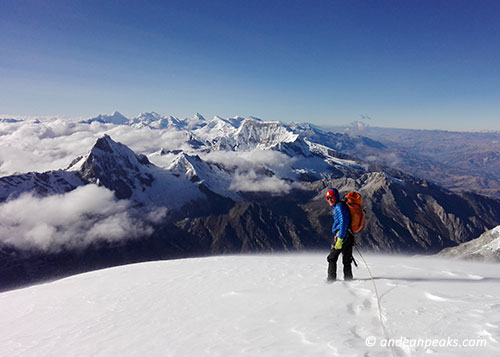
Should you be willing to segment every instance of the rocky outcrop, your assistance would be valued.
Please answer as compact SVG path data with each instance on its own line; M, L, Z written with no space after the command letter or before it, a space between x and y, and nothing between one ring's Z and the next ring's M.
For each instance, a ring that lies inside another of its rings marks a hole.
M500 226L498 226L493 229L489 230L481 235L480 237L453 247L445 248L437 254L438 256L456 258L470 260L500 262Z

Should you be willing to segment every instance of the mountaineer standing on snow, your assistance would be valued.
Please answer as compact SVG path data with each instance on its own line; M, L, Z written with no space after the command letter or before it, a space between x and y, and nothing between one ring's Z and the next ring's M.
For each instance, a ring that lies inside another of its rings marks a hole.
M332 233L334 234L335 239L330 253L327 258L328 264L328 274L327 281L332 282L336 280L337 262L339 255L342 253L344 280L352 280L353 277L351 264L353 260L352 253L354 242L354 236L349 228L351 217L349 210L345 202L341 201L338 190L334 188L329 188L326 192L325 197L327 202L332 209L333 219Z

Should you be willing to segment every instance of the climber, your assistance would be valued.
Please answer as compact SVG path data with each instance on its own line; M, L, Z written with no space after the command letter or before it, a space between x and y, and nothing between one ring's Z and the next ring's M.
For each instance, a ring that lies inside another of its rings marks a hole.
M328 264L328 274L327 281L332 282L336 280L337 274L337 261L340 254L342 253L342 257L344 280L352 280L353 278L351 265L353 260L352 254L354 242L354 236L349 227L351 218L349 210L345 202L340 200L338 189L330 188L326 191L325 197L328 204L332 208L333 220L332 232L334 236L334 241L331 247L331 251L327 258Z

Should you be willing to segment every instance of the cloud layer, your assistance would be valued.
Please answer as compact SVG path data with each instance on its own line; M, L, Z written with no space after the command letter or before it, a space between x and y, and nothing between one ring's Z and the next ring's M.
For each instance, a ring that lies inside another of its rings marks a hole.
M175 131L154 130L149 128L134 128L127 126L97 123L85 124L79 123L74 120L57 118L51 119L43 118L43 122L32 119L27 119L16 122L0 122L0 177L11 175L15 173L23 173L32 171L41 172L66 168L76 157L84 155L90 150L97 140L105 134L126 145L136 152L148 155L162 148L169 150L189 148L186 143L189 138L187 132Z
M246 171L237 171L229 188L231 190L245 192L265 192L277 194L284 194L289 193L293 188L300 189L303 187L299 184L294 182L288 182L275 176L267 176L264 174L259 174L253 169Z
M0 204L0 242L23 250L58 251L65 248L70 249L85 247L95 242L113 242L147 236L153 233L152 223L160 221L165 214L165 210L155 210L140 216L131 208L129 200L116 200L113 193L105 188L94 185L85 185L65 194L41 198L28 194L23 195L17 199Z
M233 191L250 192L266 192L278 194L287 193L294 188L301 188L302 186L296 183L291 183L286 179L291 179L295 178L295 174L292 169L293 163L297 160L280 152L272 150L263 150L257 149L253 150L239 152L229 151L216 151L203 155L204 160L221 164L229 170L238 167L228 188Z

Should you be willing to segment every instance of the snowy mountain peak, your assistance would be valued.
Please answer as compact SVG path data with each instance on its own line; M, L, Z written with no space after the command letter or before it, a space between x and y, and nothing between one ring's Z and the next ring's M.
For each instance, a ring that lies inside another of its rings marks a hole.
M135 118L133 119L134 123L141 123L148 124L154 121L156 121L161 119L164 117L159 114L155 112L142 112Z
M200 156L191 156L184 153L180 153L174 160L170 166L168 167L168 171L177 176L184 176L192 181L197 181L198 179L197 171L195 167L196 162L201 162Z
M215 141L219 137L228 136L233 135L236 130L233 124L232 124L227 120L216 115L215 117L208 121L198 122L198 127L193 132L197 137L204 141Z
M121 125L128 124L130 120L117 111L114 112L114 113L110 115L104 114L100 114L96 117L84 121L81 122L89 124L93 122Z
M278 122L263 122L248 118L243 120L235 135L236 143L236 148L249 148L256 147L264 149L270 148L280 143L287 142L293 142L298 138L298 134L295 134L280 123Z
M119 144L115 142L114 142L109 135L105 134L105 135L97 140L92 150L100 150L105 152L112 153L114 144Z
M135 188L143 185L150 186L154 180L148 169L152 165L145 155L136 155L133 151L123 144L115 142L107 134L98 139L96 143L84 160L81 165L80 171L82 178L90 182L100 184L112 190L114 190L118 198L130 198Z
M200 113L196 113L192 118L187 118L178 122L177 127L186 130L194 130L199 129L207 125L207 121Z
M163 116L155 112L148 113L141 113L138 117L134 118L133 123L134 127L149 127L155 129L164 129L173 128L178 129L184 126L185 122L173 116Z
M206 120L200 113L196 113L193 118L195 120L202 121L206 121Z
M101 158L109 156L121 161L125 161L124 163L126 167L131 168L131 165L135 167L138 166L146 166L151 164L145 155L137 155L129 148L125 145L114 141L109 135L105 134L104 136L98 139L88 155L87 156L87 161L92 155L94 160L96 158Z
M236 116L235 117L229 118L228 121L235 127L240 127L241 123L246 119L244 117Z
M214 117L211 121L211 123L215 123L216 125L223 126L230 126L234 128L238 128L241 123L241 122L245 119L241 117L237 117L229 118L227 119L220 116L214 116Z

